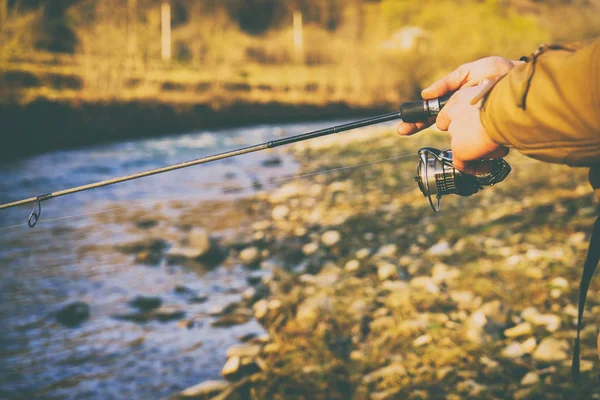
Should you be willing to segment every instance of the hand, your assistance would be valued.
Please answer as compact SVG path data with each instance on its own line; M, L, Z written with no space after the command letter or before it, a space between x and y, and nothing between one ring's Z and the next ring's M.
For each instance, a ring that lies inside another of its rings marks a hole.
M501 57L495 56L485 58L469 63L462 65L454 71L445 77L437 81L427 88L423 90L421 94L424 99L431 99L439 97L449 92L455 91L463 87L470 87L478 85L485 79L492 79L511 70L516 65L521 61L511 61ZM399 123L397 130L400 135L411 135L433 124L434 120L433 117L430 121L421 123Z
M481 122L480 115L480 102L472 106L470 101L482 90L480 86L461 89L451 97L438 116L436 122L437 127L441 130L449 132L454 166L461 171L473 174L485 172L485 162L481 163L479 160L484 159L505 157L508 153L508 148L498 145L489 138Z

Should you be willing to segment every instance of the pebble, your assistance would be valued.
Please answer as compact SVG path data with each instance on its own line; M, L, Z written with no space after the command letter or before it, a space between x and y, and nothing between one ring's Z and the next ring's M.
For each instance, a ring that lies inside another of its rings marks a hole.
M260 252L259 252L258 248L254 247L250 247L244 249L240 252L238 257L240 261L244 264L249 265L256 263L258 261Z
M288 207L284 205L277 205L272 211L271 216L274 220L279 221L283 220L289 215L290 211Z
M521 357L524 353L519 343L511 343L501 351L501 356L505 358L513 359Z
M335 245L340 241L341 237L340 233L339 232L334 230L330 230L322 234L321 238L321 242L325 245L329 247L331 247Z
M532 279L541 279L545 276L543 272L540 268L536 267L529 267L524 270L525 276L526 276Z
M432 337L428 333L417 338L413 341L413 346L418 347L428 344L432 342Z
M440 292L439 288L436 284L431 277L423 276L419 276L414 278L410 282L410 286L414 288L422 289L429 293L434 294L439 294Z
M403 377L407 375L407 371L405 367L399 364L395 363L384 367L380 368L366 375L362 379L364 383L369 384L380 380L389 377Z
M377 254L383 257L394 257L397 252L397 245L395 244L388 244L383 246L378 250Z
M216 380L209 380L193 386L186 389L180 392L180 396L184 398L199 398L212 396L218 393L222 392L230 387L230 383L226 381Z
M207 231L203 229L199 228L195 228L190 231L187 237L188 246L195 249L202 255L206 254L211 248L211 242L210 237Z
M371 254L371 250L367 248L363 248L359 250L355 253L355 255L356 259L360 260L364 260L368 258Z
M569 343L565 340L561 340L549 337L543 339L532 355L533 359L538 362L546 363L550 363L557 362L565 360L569 357L567 352L569 348Z
M234 357L229 358L223 367L221 372L224 377L229 377L233 375L237 372L238 372L240 365L240 358L236 356Z
M261 345L239 344L232 346L228 348L226 353L228 358L233 357L256 357L259 353L261 349Z
M55 313L55 317L58 322L63 325L71 328L76 327L80 325L89 318L90 314L90 309L89 304L79 301L68 304L61 309Z
M327 295L323 294L318 294L307 298L297 307L296 320L299 326L303 328L312 328L316 322L318 322L320 316L323 311L331 309L331 301Z
M569 284L568 280L563 277L557 277L553 279L552 279L550 283L550 287L557 289L567 289L569 285Z
M532 353L535 349L537 345L537 341L535 337L530 337L520 344L520 347L523 353L524 354L528 354Z
M253 309L255 318L260 320L266 316L268 311L268 304L266 300L262 299L261 299L253 305Z
M432 278L435 283L439 284L443 282L449 283L455 280L460 275L460 271L456 268L451 268L446 265L442 263L436 263L432 269Z
M377 271L378 275L378 278L382 281L390 279L397 279L399 275L398 272L397 268L395 265L388 263L381 263L378 267Z
M526 322L505 330L504 332L504 336L508 338L511 338L523 336L528 336L532 334L533 330L531 324L527 322Z
M318 250L319 246L317 243L312 242L305 244L302 248L302 252L306 255L308 256L313 254Z
M358 260L354 259L352 259L347 262L344 267L344 270L348 272L356 272L360 267L360 263Z
M535 372L528 372L522 379L521 381L521 385L526 386L528 386L536 384L540 382L540 380L539 375Z
M487 323L487 319L485 315L482 311L473 312L466 322L465 327L465 331L464 335L470 342L478 344L485 342L484 331L484 327Z
M444 240L442 240L437 243L431 247L429 248L427 252L431 255L436 256L444 256L449 255L452 253L451 248L448 242Z

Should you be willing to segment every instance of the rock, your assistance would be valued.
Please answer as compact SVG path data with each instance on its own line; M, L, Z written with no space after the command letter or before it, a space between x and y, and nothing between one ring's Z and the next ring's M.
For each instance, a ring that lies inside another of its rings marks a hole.
M366 384L368 384L376 382L380 380L388 378L394 381L399 378L403 377L407 375L407 371L405 367L399 364L395 363L388 366L380 368L364 376L361 380Z
M358 261L359 260L354 259L350 260L345 264L344 269L347 272L356 272L360 267L360 262Z
M330 230L322 234L321 238L321 242L325 245L329 247L331 247L335 245L340 241L341 237L340 233L339 232L334 230Z
M65 306L61 309L55 313L55 317L58 322L63 325L71 328L76 327L80 325L89 318L90 314L90 309L89 305L85 303L80 301L76 301Z
M545 337L541 342L532 355L533 359L538 362L545 363L552 363L566 360L569 357L567 352L569 348L569 343L565 340L561 340L550 337Z
M278 156L271 156L266 158L261 162L262 166L266 167L270 167L279 166L282 164L282 159Z
M568 280L563 277L559 277L552 279L550 283L551 288L560 289L565 290L563 289L568 289L569 285L569 284Z
M196 323L192 320L181 320L177 322L177 327L180 328L191 329L195 324Z
M258 301L253 305L253 309L255 318L259 320L263 318L267 315L268 311L268 305L267 301L263 299Z
M522 356L524 354L520 344L518 343L513 343L505 347L501 352L501 356L505 358L512 359L518 358Z
M212 244L210 236L206 230L199 228L194 228L188 233L187 240L188 245L192 248L197 250L202 255L206 254L211 250Z
M146 218L147 219L142 219L138 220L135 222L135 226L139 229L148 229L154 227L158 225L158 220Z
M206 295L195 295L197 296L190 297L188 300L189 303L198 304L199 304L203 303L207 301L209 297Z
M487 323L487 319L485 315L482 311L473 312L466 322L465 327L465 331L464 335L469 341L476 344L482 344L485 340L484 331L484 327Z
M225 315L218 318L212 322L211 321L211 326L216 327L227 327L231 326L244 324L248 322L252 317L248 315L235 313L233 314Z
M141 240L124 244L121 244L116 246L118 250L126 254L132 254L139 253L145 250L152 252L162 252L168 245L166 241L162 239L158 238L146 238Z
M428 254L435 256L446 256L452 254L451 248L448 242L444 240L441 240L433 246L427 250Z
M334 264L328 263L324 265L322 270L316 276L317 280L317 284L322 287L327 287L331 286L338 281L341 274L342 270Z
M413 341L413 345L414 347L418 347L431 343L432 339L431 335L427 334L426 334L417 338Z
M206 398L211 397L226 390L230 387L230 383L226 381L209 380L193 386L186 389L180 392L180 396L184 398Z
M537 345L537 341L535 337L531 337L526 340L520 344L520 348L521 348L523 354L531 354L535 349Z
M227 378L231 377L237 373L240 367L240 358L236 356L228 359L223 367L221 372L224 377Z
M533 330L531 324L527 322L520 324L516 326L505 330L504 333L505 337L510 338L518 337L523 336L528 336L532 334Z
M544 275L543 271L539 268L534 266L528 266L524 271L525 276L536 280L541 279L545 276Z
M390 279L397 279L399 275L398 271L396 266L390 263L381 263L378 267L377 274L378 272L378 278L382 281L384 281Z
M486 391L487 387L485 385L479 384L473 380L465 380L457 384L457 390L462 393L467 393L471 397L475 397Z
M162 258L162 254L159 252L155 252L148 250L144 250L136 254L135 260L137 263L149 265L155 265L159 264Z
M460 275L460 271L456 268L451 268L446 265L441 263L436 263L432 269L432 277L433 281L437 284L444 282L449 283L455 280Z
M471 309L475 298L475 294L470 291L463 290L461 291L451 291L450 296L451 300L455 302L458 305L459 309Z
M258 248L254 247L250 247L243 250L239 253L238 257L241 262L246 265L251 265L257 263L259 260L260 253Z
M317 243L312 242L305 244L302 248L302 252L306 255L308 256L313 254L318 250L319 246Z
M250 272L247 277L247 280L250 285L256 285L262 281L264 279L270 279L273 277L273 273L270 271L260 269L262 270L258 270Z
M419 276L414 278L410 282L410 286L418 289L422 289L429 293L434 294L439 294L440 292L439 288L433 280L432 278L425 276Z
M227 357L257 357L261 349L261 345L239 344L231 346L227 350Z
M377 254L382 257L393 257L396 255L397 251L397 245L395 244L388 244L383 246L378 250Z
M327 295L323 294L318 294L307 298L297 307L296 320L299 326L306 329L312 328L319 319L323 311L331 311L331 301Z
M290 211L288 207L284 205L280 205L275 207L274 207L271 213L271 217L275 220L280 221L284 220L289 214Z
M371 254L371 250L367 248L364 248L359 250L355 253L355 257L359 260L363 260L367 259L370 255Z
M161 322L168 322L174 320L182 319L185 315L185 311L176 306L162 306L152 311L154 319L155 319Z
M129 302L129 305L143 311L149 311L158 308L162 303L162 299L159 297L155 297L137 296Z
M273 191L269 196L269 201L272 203L280 203L285 201L293 197L296 197L304 193L306 189L305 187L297 182L291 182Z
M521 385L526 386L533 385L539 383L540 381L539 375L535 372L529 372L522 378L521 383Z

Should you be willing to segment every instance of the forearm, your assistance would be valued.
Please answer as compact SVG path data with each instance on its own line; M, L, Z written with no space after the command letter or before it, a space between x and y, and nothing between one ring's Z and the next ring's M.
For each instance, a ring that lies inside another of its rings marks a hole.
M592 165L600 162L600 39L591 45L575 52L550 50L538 57L535 71L532 76L532 62L517 64L491 91L480 114L482 123L489 136L494 142L514 148L527 155L545 161L575 165ZM527 82L531 76L530 87L526 90ZM522 100L525 95L525 108Z

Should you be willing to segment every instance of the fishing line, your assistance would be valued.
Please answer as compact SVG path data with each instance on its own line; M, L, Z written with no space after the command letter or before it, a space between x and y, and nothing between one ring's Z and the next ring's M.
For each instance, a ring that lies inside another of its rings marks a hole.
M344 170L368 166L379 163L397 160L412 157L416 157L416 154L411 153L372 161L364 162L352 165L334 168L322 171L315 171L308 173L270 180L269 184L276 184L297 179L305 178L322 174L326 174ZM38 221L44 223L56 221L65 220L107 213L122 210L127 210L156 204L158 202L182 200L196 196L195 193L182 196L158 200L154 200L134 205L115 207L86 213L82 213L59 217L45 219ZM262 183L259 182L248 185L233 186L227 187L222 190L223 193L233 192L246 189L250 189L262 186ZM28 226L28 222L14 225L2 227L0 229L2 231ZM186 209L193 206L186 206L179 209Z

